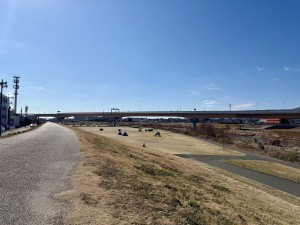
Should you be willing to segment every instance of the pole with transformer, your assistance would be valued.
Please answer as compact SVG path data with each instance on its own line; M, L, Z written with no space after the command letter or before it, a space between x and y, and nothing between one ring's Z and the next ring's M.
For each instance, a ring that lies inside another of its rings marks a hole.
M1 92L0 107L0 125L1 127L2 125L2 110L3 94L3 88L7 88L7 82L4 82L2 78L2 81L0 83L1 88ZM0 126L0 137L2 133L2 130Z

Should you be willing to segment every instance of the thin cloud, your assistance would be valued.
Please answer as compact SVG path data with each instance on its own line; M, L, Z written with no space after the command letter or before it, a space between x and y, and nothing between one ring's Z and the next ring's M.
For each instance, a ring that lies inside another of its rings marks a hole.
M17 0L11 0L10 3L9 7L6 12L7 12L5 16L4 14L4 26L2 26L2 35L0 37L1 39L5 39L10 35L12 28L13 21L15 16L16 7L17 3Z
M293 67L284 66L283 69L284 71L289 72L289 71L296 72L300 72L300 68L298 66L297 68Z
M235 110L249 109L254 108L252 107L256 104L253 102L249 101L249 102L241 104L236 105L232 105L232 109Z
M189 93L193 96L201 94L200 93L196 91L189 91Z
M231 96L226 96L220 99L224 100L228 100L231 99Z
M264 68L260 66L256 66L256 71L259 72L263 71L264 69Z
M214 100L204 100L202 101L203 105L203 106L208 107L213 107L218 104L218 102Z
M31 85L26 88L30 89L41 90L45 90L45 88L41 86L37 86Z
M212 83L208 84L207 84L203 86L204 89L209 90L219 90L220 88L214 84Z
M273 78L272 81L278 81L280 79L276 78Z

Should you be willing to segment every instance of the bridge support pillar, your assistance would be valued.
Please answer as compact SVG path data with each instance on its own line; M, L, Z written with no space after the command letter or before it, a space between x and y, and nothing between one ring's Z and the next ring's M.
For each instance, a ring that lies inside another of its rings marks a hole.
M198 121L199 123L199 119L193 119L191 120L192 124L192 129L196 129L196 125Z
M65 117L57 117L57 119L58 123L62 124L62 122L64 118Z

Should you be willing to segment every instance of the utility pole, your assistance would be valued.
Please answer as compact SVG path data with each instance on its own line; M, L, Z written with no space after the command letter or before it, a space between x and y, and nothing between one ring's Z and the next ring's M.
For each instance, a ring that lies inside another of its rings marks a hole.
M15 89L15 97L14 101L15 99L14 106L14 111L16 115L17 113L17 98L19 86L19 81L20 77L18 76L14 76L14 81L12 81L16 84L12 86L14 87L13 88Z
M25 116L28 116L28 106L25 106ZM49 110L48 111L49 113Z
M2 78L2 81L0 83L1 89L1 93L0 108L0 135L1 137L2 129L1 131L2 121L2 109L3 95L2 96L3 92L3 88L7 88L7 82L4 82Z

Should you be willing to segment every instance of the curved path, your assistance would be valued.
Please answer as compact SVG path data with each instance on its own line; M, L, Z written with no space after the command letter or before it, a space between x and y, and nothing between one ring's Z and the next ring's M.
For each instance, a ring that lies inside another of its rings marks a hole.
M299 165L294 164L280 161L276 159L272 159L268 157L256 155L253 153L248 153L244 156L213 156L203 155L181 154L176 155L185 158L190 158L207 163L209 164L236 174L240 175L259 182L263 184L271 187L288 193L296 196L300 197L300 183L282 178L271 175L253 170L246 168L230 164L225 162L224 160L232 159L253 160L263 160L270 161L299 168ZM243 153L247 153L244 150Z
M56 224L62 224L63 215L68 211L67 205L55 199L55 195L69 188L68 179L68 175L79 160L79 142L75 134L68 129L53 123L47 123L39 128L29 132L6 138L0 139L0 224L11 225L33 225Z

